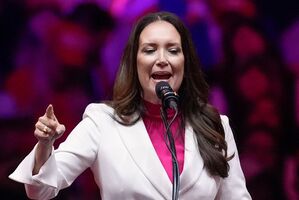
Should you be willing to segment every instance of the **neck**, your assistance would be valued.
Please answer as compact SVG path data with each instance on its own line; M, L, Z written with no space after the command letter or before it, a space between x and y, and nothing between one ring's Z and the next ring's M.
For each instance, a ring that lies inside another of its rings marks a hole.
M154 104L161 104L161 100L156 96L148 97L149 96L144 96L142 97L144 101Z

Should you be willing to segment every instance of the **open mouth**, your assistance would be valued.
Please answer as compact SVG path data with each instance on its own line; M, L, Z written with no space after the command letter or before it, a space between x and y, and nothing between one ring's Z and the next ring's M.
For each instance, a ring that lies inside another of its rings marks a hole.
M171 73L167 72L154 72L151 76L153 79L158 80L166 80L170 78L172 76Z

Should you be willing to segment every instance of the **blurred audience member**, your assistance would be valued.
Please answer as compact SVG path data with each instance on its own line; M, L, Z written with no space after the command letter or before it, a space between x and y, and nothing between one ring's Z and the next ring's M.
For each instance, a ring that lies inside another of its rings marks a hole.
M279 130L283 130L289 135L293 130L291 121L292 112L289 101L288 91L284 90L286 89L284 73L278 66L267 59L267 58L262 57L260 58L253 58L242 65L240 65L230 74L226 74L227 79L227 83L224 84L224 92L227 96L228 106L229 112L234 125L235 124L237 133L236 138L241 141L246 139L245 131L250 127L256 125L265 125Z
M295 109L295 115L297 127L299 130L299 47L298 43L299 39L299 15L298 17L283 33L281 39L281 44L283 56L288 68L291 71L295 78L294 91L295 94L293 98Z
M107 79L109 75L107 71L107 67L103 65L99 55L102 47L114 26L114 21L110 15L95 4L91 3L83 3L79 4L67 13L62 13L54 2L49 1L41 3L29 0L26 7L31 11L28 21L14 53L15 59L11 61L15 69L6 77L3 92L5 99L11 99L11 103L15 105L13 119L22 117L28 119L37 119L35 113L40 113L40 109L50 102L62 111L59 116L62 119L67 122L68 130L72 130L75 125L79 122L84 109L88 102L102 100L110 95L110 90L113 80ZM76 196L82 199L91 198L99 192L93 181L87 181L93 178L86 172L70 189L64 191L62 197L72 199L72 195L76 193L76 188L80 188L81 194ZM25 152L27 151L19 151L15 146L11 146L11 151ZM33 146L26 143L21 143L19 148L22 147ZM19 134L27 135L27 132L22 131ZM20 159L20 157L12 157L15 159ZM89 182L93 184L85 184Z
M287 197L288 200L298 200L299 198L299 138L298 135L294 142L294 146L292 154L289 155L286 160L284 166L284 179L283 181L285 193Z
M268 96L264 96L256 102L252 109L249 113L247 119L248 127L260 125L264 125L275 129L281 130L282 128L282 124L281 115L279 114L281 109L279 109L279 105L280 105L275 98Z
M243 16L250 18L254 18L257 14L255 2L252 0L211 0L209 1L208 1L212 9L213 14L214 14L220 21L223 16L224 15L228 13L237 13Z
M246 140L242 145L240 155L241 163L247 182L247 186L250 193L255 200L264 200L268 199L275 200L281 200L285 199L283 194L281 176L282 155L279 151L279 145L276 137L277 133L275 133L274 129L269 129L263 126L256 126L249 129L247 134L248 136Z
M284 137L287 145L290 139L285 139L295 131L293 119L294 114L292 97L293 93L293 80L291 75L287 69L286 69L280 54L275 45L267 36L257 22L234 13L231 13L224 16L223 22L224 27L224 50L225 54L223 66L212 71L212 81L217 79L212 88L212 95L214 87L223 90L224 98L221 102L227 102L228 114L231 116L232 124L236 129L237 134L236 138L241 141L246 139L245 130L255 124L262 124L272 126L287 133Z
M222 17L224 34L223 35L223 39L224 63L225 67L229 68L233 70L239 65L243 64L252 57L259 56L276 56L277 52L273 51L276 49L272 46L274 45L267 36L265 31L257 21L256 19L247 18L238 14L234 13L229 13Z
M43 105L41 99L46 99L43 93L43 89L35 77L36 75L34 71L27 70L23 68L20 68L13 71L7 79L5 83L5 90L10 97L12 101L15 106L15 117L23 117L25 116L30 117L33 111L38 107Z
M14 57L15 49L23 33L27 19L27 15L25 7L23 1L1 0L0 5L0 29L1 27L0 36L0 85L3 85L6 77L14 69L13 62Z
M39 11L37 9L32 15L28 24L27 29L18 47L16 54L15 68L19 71L26 71L30 77L26 84L30 84L35 79L34 88L39 87L32 96L33 100L36 95L40 95L45 102L49 102L64 85L71 87L72 83L76 82L75 86L80 85L81 89L86 92L87 98L97 98L97 100L109 95L111 83L107 82L107 76L105 68L101 63L98 55L101 48L113 26L113 19L104 11L92 3L79 4L71 13L64 14L60 13L54 8L44 8ZM103 72L96 77L98 86L94 84L94 77L92 75L95 70ZM35 104L31 104L33 111L37 109L39 112L39 106ZM42 106L44 107L43 102L39 102ZM27 101L22 101L24 105ZM101 91L97 91L100 87Z

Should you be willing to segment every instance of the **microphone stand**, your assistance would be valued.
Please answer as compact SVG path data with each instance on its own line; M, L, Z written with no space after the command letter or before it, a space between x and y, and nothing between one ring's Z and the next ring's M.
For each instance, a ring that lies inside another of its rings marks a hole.
M168 124L166 109L162 107L160 111L161 117L163 121L164 125L166 129L166 135L167 137L166 144L172 156L172 160L173 178L173 185L172 196L172 200L178 200L179 194L180 182L179 171L179 167L177 159L176 149L174 139L170 129L170 127L174 121L177 116L179 110L175 109L175 114L174 116Z

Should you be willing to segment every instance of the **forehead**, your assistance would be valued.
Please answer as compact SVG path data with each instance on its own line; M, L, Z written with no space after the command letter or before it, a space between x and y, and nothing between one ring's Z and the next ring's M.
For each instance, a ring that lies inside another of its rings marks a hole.
M143 30L140 35L140 40L139 38L140 44L150 42L165 42L176 43L180 44L181 42L181 38L179 33L176 29L171 23L164 21L155 21L146 26Z

